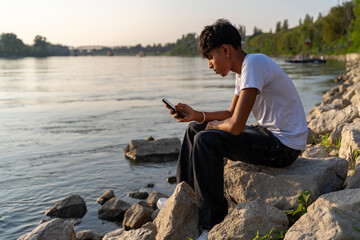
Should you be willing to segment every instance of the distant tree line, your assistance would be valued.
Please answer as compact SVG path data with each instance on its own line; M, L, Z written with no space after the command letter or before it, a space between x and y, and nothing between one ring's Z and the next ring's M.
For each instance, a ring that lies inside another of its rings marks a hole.
M16 34L10 33L2 33L0 36L0 57L10 58L13 57L24 57L29 56L36 57L59 56L67 56L71 54L68 47L60 45L53 45L46 41L46 38L38 35L34 37L33 45L28 45L24 44L22 40L17 38Z
M177 40L176 43L168 43L164 45L159 44L149 45L143 47L140 43L135 46L128 47L128 46L109 48L111 47L105 47L98 49L90 51L84 50L79 50L74 54L79 55L94 55L92 56L101 55L137 55L142 52L146 56L154 56L158 55L167 56L194 56L199 55L197 40L198 42L197 37L195 33L188 33L187 35L183 35L182 38Z
M320 14L315 22L312 16L306 15L303 21L300 18L299 25L291 29L289 29L287 20L276 23L275 32L263 33L255 27L253 35L247 37L245 47L248 52L260 52L271 55L293 55L302 53L307 54L341 54L356 51L360 51L360 0L353 0L342 4L332 8L326 17Z
M304 53L307 54L340 54L349 52L360 51L360 0L352 0L332 8L326 17L319 14L315 22L313 17L306 15L304 19L299 21L299 25L289 30L288 20L280 21L276 23L274 32L264 33L261 29L254 27L252 35L246 37L246 31L245 26L240 25L237 27L241 36L244 41L244 49L248 52L261 52L270 55L292 55ZM140 44L133 46L111 47L102 47L90 50L85 48L71 49L68 46L56 45L47 42L46 38L39 35L35 37L32 45L26 45L12 33L2 33L0 36L0 57L21 57L30 56L37 57L58 56L81 55L134 55L151 56L155 55L178 56L199 56L198 41L198 36L194 33L189 33L183 36L174 43L148 45L144 47Z

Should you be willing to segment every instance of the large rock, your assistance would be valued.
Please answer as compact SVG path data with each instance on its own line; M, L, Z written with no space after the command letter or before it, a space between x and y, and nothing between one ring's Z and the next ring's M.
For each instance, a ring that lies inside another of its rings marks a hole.
M260 235L264 235L269 232L270 232L273 227L273 232L281 229L285 231L288 227L288 219L286 214L282 211L258 199L240 204L235 207L232 212L228 214L222 222L213 227L209 233L209 240L228 239L232 239L253 240L256 236L258 230Z
M153 210L151 206L146 202L142 201L141 201L134 204L126 211L124 216L123 225L125 229L134 229L139 228L147 222L152 220L151 217Z
M350 123L343 123L345 124L341 124L335 128L331 134L330 134L328 139L329 143L335 145L337 144L340 139L341 141L341 134L343 127L349 124Z
M342 239L360 239L360 232L353 227L360 229L360 189L347 189L341 191L329 193L322 196L316 201L308 207L308 212L299 219L288 231L285 236L284 240L302 239L302 240L325 239L339 240Z
M302 157L305 158L325 158L329 157L329 153L326 150L322 145L314 145L307 148L306 149L302 154Z
M180 182L177 186L174 192L171 196L166 202L165 206L161 209L157 217L154 221L156 225L158 232L156 239L159 240L165 240L186 239L190 238L195 239L199 236L198 225L198 221L197 206L195 198L195 194L193 190L189 185L184 182Z
M334 157L335 158L317 159L311 159L299 158L292 164L285 168L273 168L249 164L241 162L228 161L224 169L225 191L226 196L238 203L254 200L259 198L276 207L283 210L292 209L296 208L298 204L297 199L300 194L305 190L309 190L311 195L310 201L316 199L322 194L337 190L341 188L347 176L348 163L345 159Z
M104 236L92 230L83 230L76 233L77 240L102 240L102 239Z
M45 212L45 215L52 217L63 218L81 218L86 214L87 210L85 201L78 195L70 195L64 199L59 201L51 208Z
M126 231L122 229L120 229L107 233L102 240L155 240L155 236L153 232L148 229L144 228L141 228L141 229Z
M306 117L307 122L309 122L314 119L318 117L324 112L326 112L330 110L335 109L335 105L329 104L325 104L323 105L319 105L312 108L309 113Z
M350 189L359 188L359 192L360 190L360 166L359 161L360 163L360 157L358 157L357 162L357 163L356 167L352 176L350 177L349 182L346 188L346 189Z
M24 235L17 239L18 240L73 240L77 240L73 227L70 224L68 220L61 219L57 218L44 223L40 225L31 232Z
M346 99L342 99L342 98L340 99L335 99L332 103L335 107L336 108L340 110L345 108L346 107L352 103L348 100ZM353 105L355 105L354 103Z
M122 221L124 216L125 211L131 206L125 202L114 197L109 200L105 202L105 204L100 207L98 211L98 217L101 219L111 221Z
M104 192L97 200L98 203L102 205L107 201L112 198L115 197L113 190L108 190Z
M356 151L358 150L358 155L360 155L360 121L355 121L352 123L344 126L341 133L341 146L339 150L339 156L346 159L350 162L350 168L354 168L356 155Z
M155 209L157 208L156 204L159 199L162 198L166 198L170 197L166 195L155 190L152 192L151 192L147 200L147 203L152 207Z
M132 198L139 199L147 199L149 195L147 192L135 191L137 192L132 192L127 194L127 196Z
M153 232L156 237L157 233L157 230L156 225L152 222L148 222L141 227L144 228L148 229Z
M358 109L356 106L350 105L345 108L341 110L338 110L334 109L324 112L317 117L313 119L309 122L308 127L313 130L316 134L322 134L329 133L329 134L338 126L343 123L348 123L352 122L352 120L358 117Z
M181 143L180 139L176 138L165 138L163 139L153 140L149 141L141 139L135 140L131 140L129 145L125 148L125 155L126 157L135 161L157 161L176 160L177 156L178 156L180 151Z

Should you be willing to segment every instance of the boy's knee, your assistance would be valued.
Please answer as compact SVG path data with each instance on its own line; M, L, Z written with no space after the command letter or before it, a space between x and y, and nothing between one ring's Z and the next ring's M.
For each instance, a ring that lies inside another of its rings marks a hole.
M190 122L187 127L188 130L194 130L195 128L198 124L197 122Z
M200 144L212 145L210 144L215 143L216 139L215 133L208 131L201 131L196 134L194 139L194 143L197 144L202 143Z

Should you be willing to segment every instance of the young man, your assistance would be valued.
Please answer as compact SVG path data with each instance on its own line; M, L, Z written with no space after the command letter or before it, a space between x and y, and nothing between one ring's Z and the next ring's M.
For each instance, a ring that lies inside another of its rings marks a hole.
M208 59L209 67L221 76L225 76L231 71L236 73L235 91L230 108L224 111L210 112L199 112L187 105L180 103L176 105L176 110L182 112L186 117L178 118L177 114L170 110L171 114L181 122L193 121L189 125L185 134L178 162L177 175L177 182L185 181L195 190L198 207L199 219L199 225L205 230L209 230L224 219L228 209L227 202L224 196L223 158L226 157L232 160L273 167L285 167L293 163L306 146L307 132L307 124L303 107L301 101L293 83L283 70L270 58L262 54L246 54L241 47L241 38L237 29L226 20L221 19L212 25L205 27L199 38L199 47L202 56ZM251 111L260 125L247 127L246 122ZM207 231L205 231L198 239L207 239Z

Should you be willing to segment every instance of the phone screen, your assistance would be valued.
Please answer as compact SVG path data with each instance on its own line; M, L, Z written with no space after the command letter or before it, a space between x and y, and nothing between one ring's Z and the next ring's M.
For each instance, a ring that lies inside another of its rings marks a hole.
M183 118L185 117L184 114L183 114L175 109L174 105L169 101L165 98L163 98L162 101L176 113L177 113L179 118Z
M176 111L176 110L173 104L166 99L164 98L162 101L174 111Z

